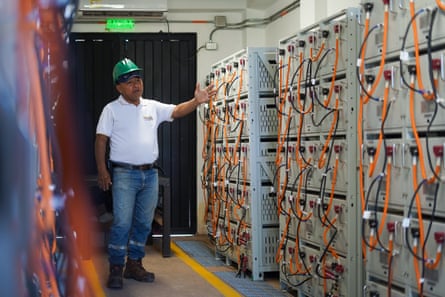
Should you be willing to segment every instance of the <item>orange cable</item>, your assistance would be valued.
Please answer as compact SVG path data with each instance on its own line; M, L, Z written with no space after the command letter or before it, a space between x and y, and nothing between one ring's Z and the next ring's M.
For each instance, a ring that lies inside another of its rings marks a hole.
M275 164L278 166L281 162L281 150L282 146L281 141L282 143L282 138L281 134L282 134L283 117L284 99L283 101L281 97L282 79L283 71L282 66L283 62L281 57L280 55L279 70L280 68L279 77L278 97L280 101L279 104L279 109L278 116L279 120L278 121L277 140L278 144L276 157Z
M359 101L359 108L357 124L358 140L358 146L360 151L359 158L359 181L360 197L362 214L364 213L365 207L364 182L363 177L364 179L363 160L362 152L363 144L363 135L362 131L363 119L363 114L364 102L365 98L360 94ZM360 67L360 74L362 78L364 71L364 66L365 66L363 61L365 57L366 47L366 41L363 45L360 55L361 62ZM368 33L369 29L370 17L367 12L365 22L364 33L365 37ZM363 259L365 262L366 258L367 251L366 244L362 238L362 251ZM358 79L363 79L359 77Z
M380 155L380 151L383 140L383 132L381 128L380 130L379 137L377 146L373 162L370 165L368 175L370 177L372 177L375 167L378 161L378 159ZM385 83L385 87L383 100L382 113L382 120L381 118L382 123L384 123L386 119L387 106L388 102L389 88L389 83L387 80Z
M436 252L436 257L433 263L429 263L429 262L426 263L426 267L431 270L437 269L438 266L441 260L442 251L440 247Z
M334 115L329 132L322 150L318 164L318 168L323 168L325 164L326 160L326 153L329 147L329 144L337 122L338 120L338 112L339 114L338 108L339 100L338 95L337 93L336 98L334 110Z
M416 278L419 297L421 297L423 296L422 291L422 287L420 270L418 261L416 257L413 257L413 261ZM416 256L417 254L417 245L416 243L413 247L413 251Z
M240 71L241 72L239 76L238 90L237 95L235 102L235 108L234 117L236 120L238 111L239 105L239 100L240 102L242 88L244 72L242 68Z
M285 227L284 227L282 236L281 237L279 245L275 257L276 263L279 263L282 259L283 255L281 254L285 252L283 249L284 241L287 236L288 231L290 222L291 221L291 217L289 214L286 219Z
M287 69L286 78L284 89L284 93L282 99L285 103L287 97L289 85L289 80L291 69L291 65L292 57L290 54L288 57L288 65Z
M311 46L310 51L310 55L312 62L314 62L318 61L320 57L322 52L323 52L325 45L325 39L323 39L323 41L317 54L314 58L312 54L313 53L313 49Z
M388 268L393 266L391 262L392 262L393 254L393 243L392 234L390 234L388 251L389 250L388 254L388 258L387 263ZM390 296L390 291L392 288L392 280L393 270L392 268L389 272L388 270L388 296Z
M418 81L419 89L423 91L425 91L424 85L422 79L421 71L420 66L421 65L420 60L419 51L417 26L415 18L415 12L414 1L410 0L410 15L412 20L413 36L413 42L415 50L416 70L416 74ZM422 95L425 100L431 100L435 99L433 93L429 91L427 92L422 92Z
M422 179L427 179L426 168L425 170L424 160L424 156L422 146L420 139L418 135L415 119L414 104L414 98L415 100L413 88L414 88L414 78L412 75L410 86L410 112L411 126L413 134L414 135L417 147L419 156L419 161Z

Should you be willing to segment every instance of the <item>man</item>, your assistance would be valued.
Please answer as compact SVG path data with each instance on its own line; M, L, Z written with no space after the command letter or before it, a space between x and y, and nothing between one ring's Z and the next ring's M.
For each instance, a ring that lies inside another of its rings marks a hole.
M216 92L212 85L202 90L197 83L194 93L194 98L177 105L163 103L153 100L142 98L143 89L142 70L131 59L125 58L115 65L113 71L113 79L120 96L115 100L107 104L103 110L97 125L95 147L95 154L98 173L98 183L100 188L105 191L111 187L113 199L113 211L114 219L111 227L108 247L110 270L107 286L114 289L123 289L123 277L145 282L153 282L155 278L154 274L145 270L142 264L142 259L145 255L145 243L150 232L155 209L158 199L158 171L152 166L158 157L157 129L160 123L182 117L194 111L199 105L208 101ZM110 162L113 179L112 181L107 167L106 150L108 140L110 144Z

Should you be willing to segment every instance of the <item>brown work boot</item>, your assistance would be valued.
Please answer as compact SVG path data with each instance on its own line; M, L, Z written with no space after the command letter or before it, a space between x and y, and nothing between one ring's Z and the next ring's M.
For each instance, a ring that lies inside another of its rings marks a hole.
M123 265L110 265L110 272L109 277L107 283L107 287L113 289L122 289L123 287L123 280L122 276L123 270Z
M124 273L124 277L126 278L130 278L143 282L153 282L155 278L155 277L154 273L146 271L142 265L142 263L141 259L135 260L129 259L128 257Z

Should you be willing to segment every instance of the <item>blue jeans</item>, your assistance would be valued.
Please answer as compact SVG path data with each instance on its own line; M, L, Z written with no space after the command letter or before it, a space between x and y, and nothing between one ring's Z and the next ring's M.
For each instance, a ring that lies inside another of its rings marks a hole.
M109 261L110 265L124 265L126 256L134 260L143 258L145 255L145 246L147 238L151 230L154 213L158 200L158 173L157 169L152 169L143 171L116 167L112 169L113 171L112 187L113 203L113 211L114 219L111 227L108 247Z

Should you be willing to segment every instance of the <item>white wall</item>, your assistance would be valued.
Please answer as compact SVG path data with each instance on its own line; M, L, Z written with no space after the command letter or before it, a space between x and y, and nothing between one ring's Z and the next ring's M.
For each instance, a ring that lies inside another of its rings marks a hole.
M335 14L341 10L348 7L359 7L360 1L358 0L339 0L331 1L333 0L328 0L327 2L326 0L327 16L329 16Z
M297 8L283 17L270 24L266 29L266 45L270 46L274 46L278 47L279 41L299 31L300 27L300 14L301 8Z
M210 70L211 65L249 46L262 47L274 46L278 47L279 41L295 34L304 28L345 8L359 5L360 0L300 0L300 7L281 17L272 23L254 28L248 28L237 30L218 30L213 35L213 41L218 43L218 48L215 52L203 49L198 52L197 80L203 82ZM213 22L215 16L220 15L226 16L228 24L239 22L246 19L265 19L295 1L291 0L275 1L273 5L265 10L246 9L246 0L226 0L222 1L212 0L168 0L168 14L169 26L165 22L136 23L135 33L167 31L169 27L170 32L196 32L198 47L205 44L214 28L214 23L199 24L190 22L194 20L204 20ZM199 233L204 235L207 231L203 220L205 209L199 177L196 184L198 197L197 222ZM72 32L106 32L103 24L92 23L88 24L74 24ZM197 133L197 161L197 177L201 174L200 170L202 166L201 152L203 139L202 132L202 127L198 124Z

